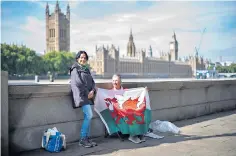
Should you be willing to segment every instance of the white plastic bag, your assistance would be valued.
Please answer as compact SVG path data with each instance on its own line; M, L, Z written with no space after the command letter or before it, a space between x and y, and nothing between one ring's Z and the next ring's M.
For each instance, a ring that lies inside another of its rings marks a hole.
M155 132L155 131L158 132L168 132L176 134L179 134L180 133L180 129L176 126L170 122L168 121L164 121L156 120L156 121L151 123L149 127Z

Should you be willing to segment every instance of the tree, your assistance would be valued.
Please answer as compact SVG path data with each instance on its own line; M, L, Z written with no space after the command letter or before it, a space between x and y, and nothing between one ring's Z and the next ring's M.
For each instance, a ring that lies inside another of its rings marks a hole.
M8 71L9 75L22 75L47 74L48 71L52 72L50 73L67 74L68 72L68 67L72 67L71 66L74 61L75 55L75 53L67 52L49 52L42 56L38 56L35 51L30 49L25 46L24 46L11 45L3 43L5 44L1 44L1 62L2 70Z
M231 64L229 67L229 71L232 73L236 73L236 64Z
M229 65L231 66L217 66L216 70L220 73L235 73L236 71L236 65L234 64Z
M35 51L32 50L24 46L11 45L5 44L1 44L1 60L2 70L4 70L8 71L10 75L18 74L16 75L22 74L22 75L34 73L37 69L34 65L36 63L33 61L40 61L39 56L36 55Z
M67 68L71 66L74 61L75 55L74 53L66 52L60 52L52 51L54 52L49 52L44 55L43 58L44 63L48 65L47 66L45 69L47 71L49 71L53 73L63 74L67 74L69 69Z

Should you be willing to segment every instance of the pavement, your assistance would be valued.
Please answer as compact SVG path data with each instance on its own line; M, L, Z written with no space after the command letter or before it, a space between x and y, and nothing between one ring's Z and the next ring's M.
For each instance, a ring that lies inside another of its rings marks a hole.
M160 155L163 156L236 156L236 110L232 110L234 111L223 112L200 117L192 119L174 122L175 125L181 128L181 135L176 135L168 133L156 133L159 135L166 136L162 139L158 139L146 138L146 142L139 144L135 144L127 140L127 139L123 142L116 138L112 137L106 138L102 137L93 139L98 143L98 146L91 148L84 148L79 146L77 142L75 143L69 144L66 150L59 153L50 153L42 149L38 150L21 153L20 156L49 156L53 155L62 156L80 156L84 155L97 156L156 156Z

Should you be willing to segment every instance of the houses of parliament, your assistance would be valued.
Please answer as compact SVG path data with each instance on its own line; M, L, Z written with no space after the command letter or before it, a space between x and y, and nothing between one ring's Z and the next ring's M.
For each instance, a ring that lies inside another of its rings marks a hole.
M91 71L99 75L103 75L110 76L116 73L123 75L129 75L134 74L144 76L152 75L156 75L165 77L184 78L191 77L195 75L196 70L205 70L205 62L201 56L200 58L197 54L194 56L189 56L183 60L179 60L178 55L178 42L174 31L171 41L169 43L170 48L168 52L161 52L159 58L153 56L152 48L151 45L147 51L143 49L138 51L135 45L133 34L131 29L128 40L126 56L120 57L120 52L119 48L113 45L100 46L100 47L95 46L95 56L90 57L89 62L91 67ZM70 51L70 8L68 4L66 14L62 13L57 1L54 12L50 15L48 3L46 6L46 42L47 52L52 51Z

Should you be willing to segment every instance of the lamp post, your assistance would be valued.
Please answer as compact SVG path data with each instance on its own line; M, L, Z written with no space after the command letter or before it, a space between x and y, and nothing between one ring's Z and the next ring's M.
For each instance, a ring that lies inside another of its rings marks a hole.
M168 79L170 76L170 59L168 62Z
M170 79L170 64L171 60L170 59L170 55L168 61L169 59L168 64L169 67L168 68L168 76Z

